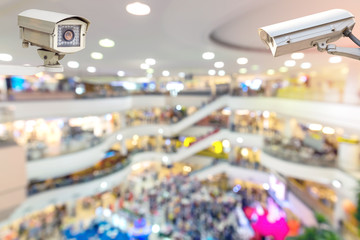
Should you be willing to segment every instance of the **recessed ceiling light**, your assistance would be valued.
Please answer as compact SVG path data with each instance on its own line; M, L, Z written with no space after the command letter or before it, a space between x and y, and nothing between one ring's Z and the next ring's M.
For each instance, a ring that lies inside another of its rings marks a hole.
M146 72L149 74L153 74L154 73L154 69L153 68L150 68L146 69Z
M239 143L243 143L243 138L239 137L235 140Z
M9 54L4 53L0 53L0 61L6 61L7 62L12 61L13 57Z
M69 61L67 64L68 67L73 68L79 68L79 63L76 61Z
M303 69L310 69L312 65L311 64L310 62L306 62L302 63L300 67Z
M330 63L340 63L342 61L342 57L338 56L332 56L334 57L330 57L329 60Z
M247 148L242 148L241 153L242 156L247 157L249 152Z
M206 60L209 60L214 59L215 55L213 52L205 52L202 54L202 58Z
M165 76L166 77L170 75L170 72L166 70L162 71L162 76Z
M90 73L95 73L96 72L96 68L92 66L88 66L90 67L87 67L87 71Z
M304 58L304 53L293 53L291 56L292 59L299 60Z
M267 72L268 75L274 75L275 74L275 70L273 69L268 69Z
M208 75L213 76L216 74L216 70L212 69L211 69L208 71Z
M113 40L105 38L106 39L102 39L99 41L99 45L103 47L109 48L114 47L115 43Z
M120 78L121 77L125 76L125 72L121 70L117 72L117 74Z
M246 74L247 72L247 68L240 68L239 71L240 74Z
M143 3L138 2L134 2L127 5L126 8L127 12L134 15L138 15L142 16L144 15L148 15L150 12L151 11L149 6Z
M146 64L151 65L155 65L156 64L156 60L152 58L147 58L145 61Z
M342 184L339 180L335 179L332 181L332 186L336 188L341 188L342 186Z
M251 68L253 71L257 71L259 69L259 65L252 65Z
M280 67L279 69L279 72L283 73L288 72L288 68L283 66L284 67Z
M145 70L149 68L149 65L145 63L142 63L140 66L140 68Z
M179 72L178 75L180 78L184 78L186 74L183 72Z
M92 52L91 54L91 58L98 60L104 59L103 58L103 54L99 52Z
M225 71L223 70L219 70L218 73L219 76L225 76Z
M224 67L224 62L218 61L219 62L215 62L214 65L215 68L220 68Z
M335 129L328 127L324 127L322 130L323 133L325 134L329 134L330 135L335 134Z
M240 58L238 58L237 61L238 64L243 65L248 63L248 59L244 57Z
M308 128L313 131L320 131L322 129L322 125L320 124L309 124L309 127Z
M284 62L284 65L287 67L294 67L296 65L296 61L292 60L288 60Z

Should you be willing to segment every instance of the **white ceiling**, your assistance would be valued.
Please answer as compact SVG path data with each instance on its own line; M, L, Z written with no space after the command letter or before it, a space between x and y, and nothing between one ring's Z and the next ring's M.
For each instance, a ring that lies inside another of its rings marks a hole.
M149 16L134 16L127 13L124 7L133 0L0 0L0 53L10 53L14 58L12 62L3 64L24 64L39 65L43 63L37 55L35 46L23 50L19 36L17 22L17 15L24 10L34 8L79 15L88 18L91 22L87 37L87 45L83 51L66 56L61 62L65 67L65 75L71 75L88 76L105 75L115 76L118 70L123 70L130 76L146 76L145 70L140 70L140 65L148 57L157 59L157 63L154 67L156 77L164 70L169 70L172 76L181 72L206 75L209 69L214 69L213 65L215 61L225 61L224 70L228 73L238 72L241 66L236 63L237 57L246 57L250 60L247 66L250 74L260 74L271 68L277 70L290 56L275 58L267 51L258 36L257 29L263 26L335 8L345 9L353 13L356 19L360 19L360 0L315 0L290 1L286 0L153 0L138 0L148 4L152 8ZM306 61L311 62L314 67L306 72L315 71L328 78L342 78L341 69L346 66L353 71L358 71L360 63L356 60L344 59L342 63L337 65L328 63L329 55L325 53L319 53L314 50L306 50L304 59L298 62L297 66ZM212 33L223 41L246 48L255 48L261 51L239 50L218 45L209 38ZM98 41L103 38L109 38L115 41L115 48L103 48L99 46ZM201 54L207 51L215 52L215 60L203 60ZM76 70L70 69L65 64L72 59L80 63L80 68ZM90 52L102 52L105 57L101 60L95 60L90 57ZM354 46L349 39L342 39L338 45L347 46ZM87 73L86 68L94 65L98 71L93 74ZM360 38L360 25L355 25L355 34ZM259 65L260 69L254 72L250 70L253 64ZM292 72L300 72L300 67L295 67Z

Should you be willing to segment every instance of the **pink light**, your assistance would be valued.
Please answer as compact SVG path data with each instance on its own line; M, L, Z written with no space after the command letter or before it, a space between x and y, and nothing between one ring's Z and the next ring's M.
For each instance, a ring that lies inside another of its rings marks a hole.
M282 217L278 220L272 223L268 221L267 216L268 218L268 210L267 212L265 208L265 214L261 216L257 215L257 221L251 224L255 232L256 232L264 236L273 236L275 240L284 240L289 232L289 228L286 222L285 218ZM245 213L247 217L256 214L256 210L252 208L245 208Z

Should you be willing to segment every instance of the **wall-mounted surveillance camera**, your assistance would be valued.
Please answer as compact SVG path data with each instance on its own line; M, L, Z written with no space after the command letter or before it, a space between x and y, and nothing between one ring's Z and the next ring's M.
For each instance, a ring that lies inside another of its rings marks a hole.
M86 35L90 22L86 19L82 17L60 13L33 9L21 12L18 16L18 24L20 28L20 36L23 41L23 48L32 45L40 47L38 51L39 55L44 61L44 65L48 67L61 67L58 61L62 59L65 54L77 52L85 48Z
M258 32L261 39L270 49L274 57L295 52L314 47L316 46L319 51L326 51L331 54L340 55L357 59L360 59L360 50L351 48L340 48L328 43L333 42L344 36L348 37L359 46L360 42L351 32L355 24L354 16L348 11L340 9L331 10L303 17L260 28Z

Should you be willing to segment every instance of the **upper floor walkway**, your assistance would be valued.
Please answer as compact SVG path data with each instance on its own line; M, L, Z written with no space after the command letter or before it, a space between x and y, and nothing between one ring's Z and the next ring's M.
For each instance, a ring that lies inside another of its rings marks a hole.
M131 109L139 109L149 107L175 106L179 104L183 106L191 106L201 107L195 116L199 119L206 117L211 112L228 106L231 110L244 109L276 112L278 114L310 122L323 124L329 126L343 128L345 132L359 134L360 136L360 126L358 123L360 119L360 106L356 105L326 102L286 99L281 98L224 96L220 97L216 100L202 107L209 99L207 96L179 96L175 97L163 95L151 95L139 96L135 95L116 98L86 99L62 100L18 102L0 102L0 109L11 109L11 119L16 120L43 118L73 117L90 116L105 114L113 112L119 112ZM7 116L0 116L0 123L10 118ZM183 124L187 125L185 120L179 127Z

